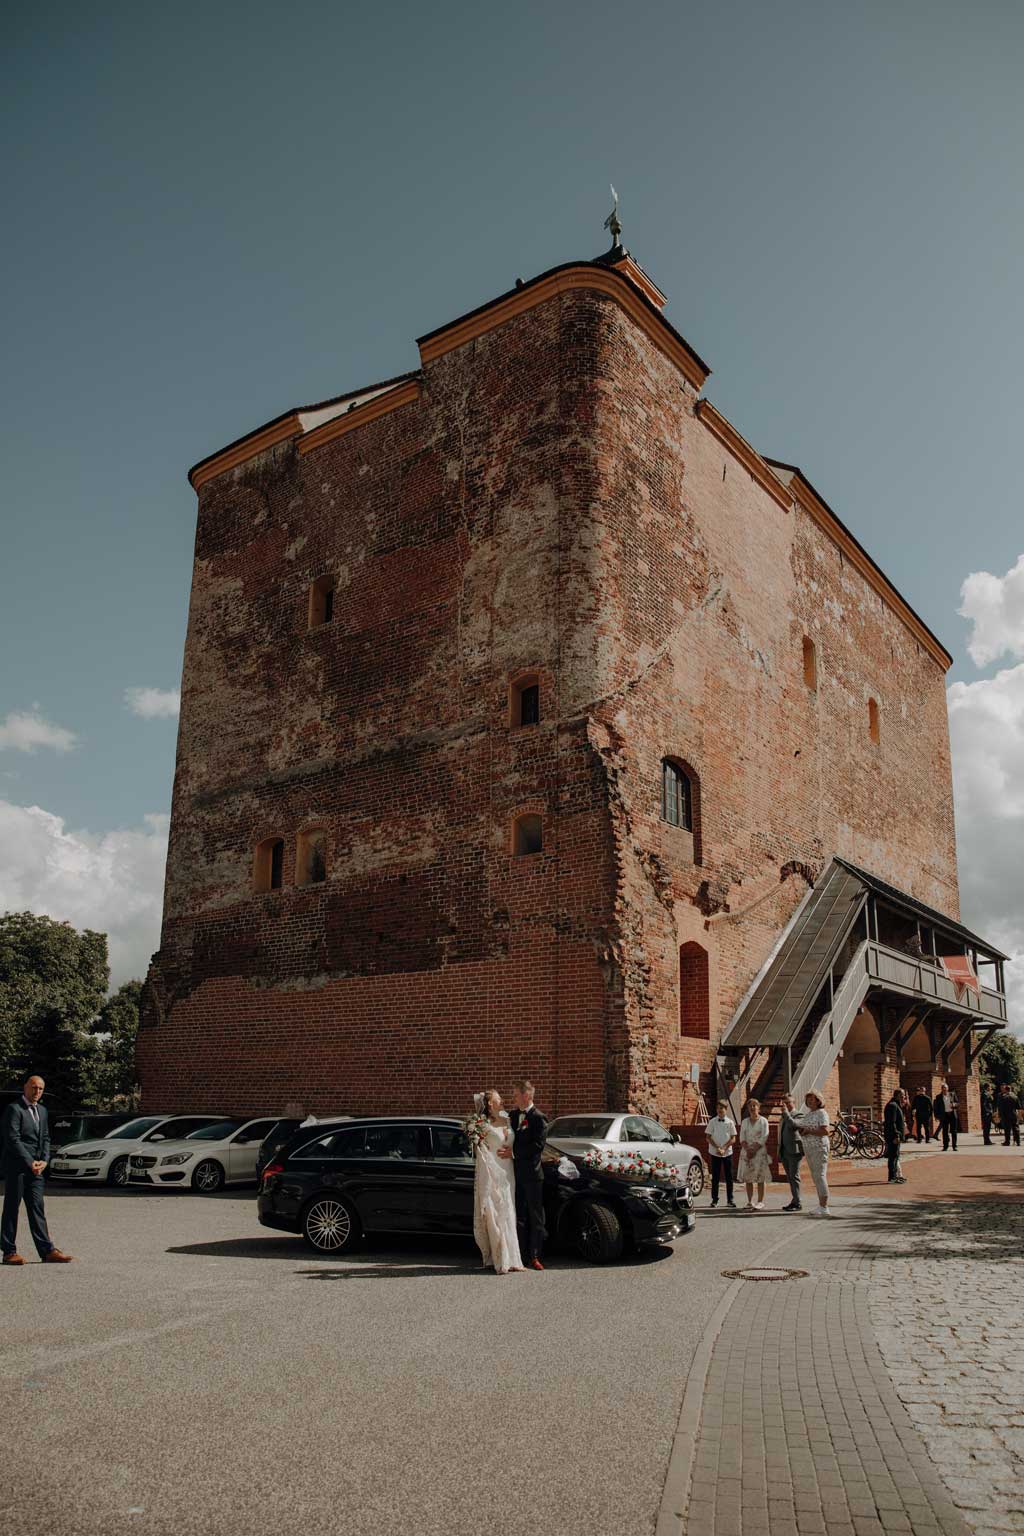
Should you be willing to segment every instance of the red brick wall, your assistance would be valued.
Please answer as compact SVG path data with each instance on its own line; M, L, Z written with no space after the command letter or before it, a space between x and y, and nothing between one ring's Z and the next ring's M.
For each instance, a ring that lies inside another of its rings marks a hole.
M676 1124L693 1119L690 1062L708 1073L720 1031L806 886L835 850L949 912L957 912L945 698L941 671L803 511L783 512L694 415L695 392L610 298L577 290L552 299L426 366L421 399L303 456L285 443L206 483L200 496L161 947L153 968L138 1056L145 1105L272 1111L297 1098L318 1110L463 1109L471 1092L531 1071L547 1109L636 1105ZM700 775L700 838L660 821L660 763L671 754ZM692 941L707 949L711 1028L681 1033L679 950ZM312 824L327 829L327 882L294 887L295 836ZM252 848L271 834L285 838L284 890L253 895ZM527 668L540 676L541 724L509 730L508 681ZM509 855L511 818L528 810L544 816L544 853L522 860ZM308 586L326 571L337 577L332 624L307 632ZM803 682L803 634L818 646L818 691ZM881 700L881 745L868 741L867 697Z

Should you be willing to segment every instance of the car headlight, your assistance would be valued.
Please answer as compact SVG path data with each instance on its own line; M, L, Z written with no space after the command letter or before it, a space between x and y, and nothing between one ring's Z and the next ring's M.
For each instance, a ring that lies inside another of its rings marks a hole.
M102 1158L105 1154L102 1150L92 1150L79 1155L81 1160L94 1160Z
M654 1203L658 1203L658 1191L653 1188L640 1186L632 1189L631 1193L635 1198Z
M162 1166L167 1165L179 1165L185 1163L195 1155L190 1152L183 1152L162 1158L160 1161Z

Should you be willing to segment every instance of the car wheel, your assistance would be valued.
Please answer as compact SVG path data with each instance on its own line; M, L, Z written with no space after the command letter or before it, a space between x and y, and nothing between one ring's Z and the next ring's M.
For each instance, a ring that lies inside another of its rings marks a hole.
M606 1264L620 1257L624 1246L624 1234L622 1225L616 1213L605 1205L592 1201L582 1201L575 1219L575 1245L581 1257L591 1264Z
M701 1159L695 1158L690 1164L687 1172L686 1183L692 1196L696 1198L702 1193L705 1186L705 1172L703 1163Z
M318 1253L334 1255L342 1254L353 1247L359 1236L359 1222L354 1210L347 1202L332 1194L325 1194L317 1197L308 1204L303 1215L302 1232L307 1245Z
M111 1186L119 1188L127 1187L129 1180L129 1159L126 1155L115 1159L108 1170L106 1182Z
M225 1175L224 1170L220 1164L214 1160L210 1159L201 1162L194 1171L191 1181L191 1188L198 1193L205 1195L215 1194L223 1188L225 1181Z

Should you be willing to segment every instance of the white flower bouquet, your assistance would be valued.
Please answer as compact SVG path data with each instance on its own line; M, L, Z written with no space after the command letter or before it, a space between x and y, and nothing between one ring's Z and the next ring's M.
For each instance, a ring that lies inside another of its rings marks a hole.
M661 1158L646 1157L636 1151L592 1149L585 1153L582 1160L585 1167L595 1172L612 1175L636 1182L681 1185L686 1182L683 1170Z

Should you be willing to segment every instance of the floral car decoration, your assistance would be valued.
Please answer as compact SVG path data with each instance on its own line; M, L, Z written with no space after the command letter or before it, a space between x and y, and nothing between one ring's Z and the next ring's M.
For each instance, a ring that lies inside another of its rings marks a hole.
M615 1175L638 1182L667 1184L680 1186L686 1183L685 1171L663 1159L646 1157L638 1152L592 1149L584 1154L582 1161L585 1167L599 1173Z

